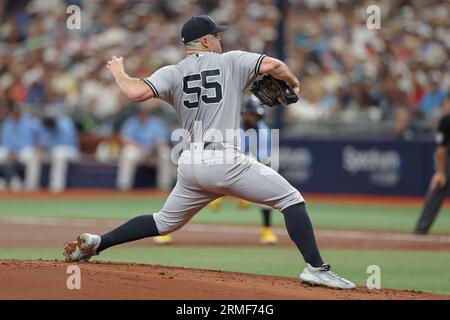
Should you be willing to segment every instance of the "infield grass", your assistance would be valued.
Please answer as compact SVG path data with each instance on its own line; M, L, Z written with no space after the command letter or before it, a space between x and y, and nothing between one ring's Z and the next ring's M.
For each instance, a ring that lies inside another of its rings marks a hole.
M74 218L113 219L128 219L140 214L158 212L163 205L164 199L159 197L151 198L127 198L122 197L108 199L58 200L0 200L0 217L16 217L20 216ZM396 231L407 232L412 230L420 212L420 206L391 206L384 204L350 204L323 202L312 202L307 205L314 227L336 229ZM193 219L193 223L208 223L254 225L259 225L261 221L260 210L255 204L250 209L242 210L238 209L236 200L226 200L220 213L213 213L207 207L200 211ZM450 208L443 208L432 228L431 233L450 234ZM276 226L284 226L282 214L274 211L272 222Z

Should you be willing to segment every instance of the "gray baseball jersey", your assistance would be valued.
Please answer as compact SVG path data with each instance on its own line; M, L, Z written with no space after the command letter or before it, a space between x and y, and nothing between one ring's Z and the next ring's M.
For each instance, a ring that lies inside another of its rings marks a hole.
M157 97L165 100L174 107L182 127L189 133L189 137L196 138L200 141L212 141L213 137L209 136L214 132L208 129L219 130L222 134L225 142L234 143L234 141L226 141L226 130L234 129L239 130L240 123L241 94L247 86L257 78L260 65L264 55L240 51L231 51L223 54L209 52L196 54L188 57L177 64L163 67L144 80L154 92ZM194 124L197 121L201 122L201 132L194 132Z
M193 143L195 147L184 151L178 161L178 176L176 185L167 199L161 211L154 214L156 224L161 235L170 233L180 228L186 223L202 208L213 200L224 195L231 195L282 210L294 204L304 201L299 192L294 188L280 175L272 169L245 155L240 152L233 137L233 141L228 140L227 130L239 131L240 123L241 94L259 75L259 69L264 56L258 54L241 51L232 51L224 54L210 53L201 53L190 56L175 65L163 67L144 80L158 98L164 99L174 107L182 127L189 134L185 141L217 141L214 131L222 133L224 152L216 152L204 149ZM232 162L224 161L226 154L232 149ZM195 155L200 155L200 161L188 161L193 158L198 159Z

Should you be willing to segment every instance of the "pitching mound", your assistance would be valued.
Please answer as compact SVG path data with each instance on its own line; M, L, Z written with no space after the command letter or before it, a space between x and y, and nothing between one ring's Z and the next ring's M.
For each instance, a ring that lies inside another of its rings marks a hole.
M188 299L268 299L272 300L283 299L449 299L450 297L420 292L393 290L369 290L361 287L351 291L336 290L303 285L295 278L268 276L218 271L148 265L107 263L82 263L77 265L81 272L81 290L68 290L67 285L67 279L72 275L67 273L67 268L71 265L60 261L30 261L4 260L0 263L0 299L158 299L175 299L179 300Z

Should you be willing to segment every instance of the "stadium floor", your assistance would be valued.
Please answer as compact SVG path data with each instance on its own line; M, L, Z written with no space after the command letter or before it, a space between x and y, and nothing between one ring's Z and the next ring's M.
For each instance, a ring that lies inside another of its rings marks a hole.
M182 299L201 299L207 297L210 288L201 280L195 280L198 270L172 269L176 267L203 268L202 274L213 282L221 281L213 270L221 270L234 280L217 288L217 299L446 299L450 298L429 293L450 294L450 287L442 279L450 276L447 271L438 269L450 263L450 225L448 221L448 205L443 209L437 230L426 236L411 235L407 232L421 205L421 198L305 195L311 202L310 213L315 224L319 245L338 273L355 281L359 286L358 290L351 294L299 285L296 277L301 268L301 262L284 228L281 215L274 215L275 232L279 238L279 245L267 247L259 244L260 217L256 205L245 213L236 209L236 200L227 200L220 214L213 214L206 209L188 225L174 234L175 242L169 247L158 247L148 239L109 250L95 259L96 263L81 265L88 275L90 292L93 298L148 298L151 291L148 286L141 286L139 281L157 283L158 295L152 295L152 299L179 299L179 292L168 291L162 287L192 285L200 290L191 295L184 295ZM45 192L29 194L0 193L0 259L7 259L0 263L0 282L5 289L12 277L26 289L34 286L30 270L39 270L45 278L51 278L52 271L68 266L61 261L63 244L82 232L103 232L112 228L131 216L155 210L164 201L164 194L147 191L124 193L101 190L77 190L55 195ZM372 264L379 264L383 271L383 289L375 292L364 287L367 276L366 267ZM8 297L34 298L37 293L16 288L8 291ZM116 292L111 288L122 284L123 278L133 290ZM253 295L239 286L249 280L256 289ZM92 275L98 267L108 271L94 282ZM44 292L59 292L50 284L48 290L41 291L41 298L53 298ZM123 265L97 263L105 259L115 262L128 262ZM279 285L290 293L288 297L277 289ZM100 294L107 284L110 295ZM388 218L395 222L387 228ZM151 273L141 279L140 273ZM131 273L141 268L138 276ZM409 274L414 274L414 284L410 279ZM69 297L66 292L57 297ZM143 263L146 265L135 265L129 263ZM117 279L109 279L107 273ZM272 283L271 287L264 284Z

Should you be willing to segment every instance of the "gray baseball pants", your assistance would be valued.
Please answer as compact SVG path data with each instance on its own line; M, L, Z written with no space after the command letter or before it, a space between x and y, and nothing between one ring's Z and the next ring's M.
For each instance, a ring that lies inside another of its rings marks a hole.
M169 234L179 229L185 224L200 210L210 202L225 195L229 195L272 207L281 211L293 205L305 201L300 193L279 174L274 170L247 156L232 146L224 146L224 150L204 150L202 146L191 144L190 149L183 152L178 161L178 177L176 185L161 210L153 215L158 230L161 235Z

